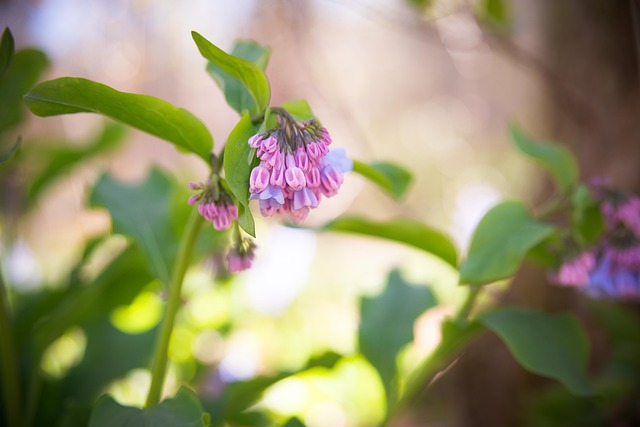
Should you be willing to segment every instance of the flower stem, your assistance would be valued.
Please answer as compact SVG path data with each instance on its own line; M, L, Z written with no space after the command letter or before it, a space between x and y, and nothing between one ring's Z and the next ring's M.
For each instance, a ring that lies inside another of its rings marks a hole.
M169 295L165 314L160 329L155 348L153 359L151 383L145 407L149 407L159 403L164 382L167 366L169 344L174 325L176 315L181 303L181 291L183 280L191 258L191 254L200 230L202 223L202 218L196 209L193 209L184 231L180 244L175 262L169 290Z
M20 400L21 395L19 378L18 375L19 371L17 363L16 351L7 291L2 269L0 269L0 371L2 379L2 394L5 402L6 420L9 426L20 426L22 418Z

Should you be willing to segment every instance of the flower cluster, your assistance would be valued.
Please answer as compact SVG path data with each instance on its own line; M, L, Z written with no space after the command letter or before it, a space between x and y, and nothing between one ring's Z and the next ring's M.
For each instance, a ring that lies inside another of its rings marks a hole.
M193 205L199 202L198 207L198 211L203 218L213 224L214 229L220 231L229 229L233 220L238 220L238 208L227 193L209 180L207 183L190 183L189 185L192 190L198 190L198 192L190 197L188 201L189 205Z
M353 162L342 149L328 150L332 140L326 129L313 120L298 123L282 108L272 108L273 112L278 115L278 127L251 137L248 142L260 162L252 171L250 177L250 200L258 200L261 214L267 217L279 213L287 216L298 223L306 219L310 209L317 207L322 197L331 197L335 195L343 182L343 174L353 168Z
M228 268L230 272L237 272L249 269L251 267L254 257L254 251L256 247L252 240L245 238L241 238L236 240L235 244L229 249L227 256Z
M640 197L627 197L602 187L596 189L596 195L601 201L601 210L605 224L605 229L602 237L595 247L581 253L561 265L558 271L552 274L551 279L560 285L579 288L592 297L605 297L626 300L640 301Z

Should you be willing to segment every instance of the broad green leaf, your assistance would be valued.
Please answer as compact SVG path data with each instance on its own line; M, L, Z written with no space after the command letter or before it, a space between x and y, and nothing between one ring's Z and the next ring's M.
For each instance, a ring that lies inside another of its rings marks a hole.
M258 105L248 90L241 81L224 71L214 62L209 61L207 65L207 70L224 93L227 103L235 110L241 114L246 110L252 115L261 113ZM241 41L236 43L231 53L234 56L252 62L261 70L266 69L270 54L270 49L253 41Z
M110 123L105 125L91 143L80 147L72 146L47 146L37 147L37 157L47 159L43 168L35 173L33 179L29 184L27 190L27 201L29 205L33 205L42 191L55 181L62 175L68 173L71 167L96 156L104 154L118 147L123 140L125 133L125 127L116 123Z
M153 275L168 285L178 241L171 227L170 211L171 191L171 182L165 175L155 168L144 181L134 184L124 184L116 181L108 175L103 175L96 184L90 196L90 206L95 207L104 207L111 213L113 232L131 237L142 249L147 259L148 266Z
M0 133L18 124L22 121L24 114L24 106L22 102L22 97L35 83L48 64L45 54L40 51L32 49L24 49L19 51L14 55L10 64L4 74L0 76Z
M498 30L506 29L509 25L509 19L510 17L508 0L482 0L479 6L480 7L479 14L480 18L484 20L486 24L491 26Z
M566 192L577 184L579 176L577 162L572 153L566 148L560 145L550 143L534 141L520 131L518 125L512 124L510 128L511 136L512 141L521 152L537 161L540 165L549 171L555 181L561 192Z
M377 222L359 217L340 217L324 225L321 230L353 233L386 239L412 246L434 255L453 267L457 268L457 252L455 246L446 235L417 221L409 219L398 219L381 222Z
M553 226L536 220L531 217L527 209L521 202L513 201L508 201L495 206L482 218L475 231L472 238L467 258L460 270L460 283L480 285L506 278L515 273L520 266L528 251L555 231Z
M14 40L11 32L8 27L5 27L5 30L3 31L2 38L0 42L0 78L4 73L8 69L13 57L14 53Z
M269 82L264 72L259 66L252 62L226 53L214 45L198 33L192 30L192 36L202 56L213 63L223 71L240 82L249 93L257 106L257 113L263 113L268 106L270 97L270 91Z
M107 395L102 396L96 404L92 413L89 427L136 427L140 426L159 427L207 427L208 414L204 412L197 396L189 389L182 387L174 397L163 401L157 405L144 410L138 408L128 407L119 404L111 397Z
M384 292L375 297L365 297L361 300L360 311L360 322L358 338L360 352L367 358L379 373L387 396L388 410L395 403L397 396L397 372L396 357L402 348L413 340L414 323L418 316L426 310L436 305L436 299L429 288L413 286L404 281L398 271L394 270L390 273Z
M576 318L567 314L559 314L551 315L527 309L506 307L493 310L480 316L479 321L499 336L504 342L516 360L526 369L537 374L555 379L562 383L573 393L580 395L590 395L594 393L586 374L589 346L586 334Z
M298 100L294 101L290 101L282 103L279 107L283 108L293 116L296 121L307 121L316 118L316 117L311 108L306 100Z
M21 147L22 145L22 138L18 137L14 145L6 152L0 153L0 167L1 167L10 161L15 155Z
M368 164L354 160L353 171L370 180L384 190L395 199L400 199L405 195L412 178L411 174L405 169L397 165L386 162L379 162Z
M98 113L131 126L168 141L199 156L209 165L210 155L213 145L213 140L208 130L202 122L187 110L175 106L163 100L151 96L121 92L103 84L80 78L64 77L40 83L24 96L25 101L33 113L40 116L50 116L86 112Z
M251 148L248 144L248 139L257 133L257 129L252 123L249 114L245 113L230 134L227 141L224 151L223 165L226 181L230 190L240 203L239 210L239 224L246 232L255 237L255 225L249 207L249 181L254 162L250 162L250 158Z
M594 200L588 188L584 185L579 185L573 193L571 198L572 208L572 229L574 237L582 244L585 245L595 244L604 229L604 219L598 202Z
M296 417L294 417L290 419L282 426L285 427L305 427L306 425Z
M232 382L227 384L221 395L212 400L204 400L205 409L212 414L212 427L225 425L225 422L236 420L238 415L245 413L245 411L257 402L268 388L277 382L288 377L311 369L320 368L331 369L341 360L342 356L333 352L327 352L309 360L304 367L296 371L286 371L267 376L262 376L243 381Z

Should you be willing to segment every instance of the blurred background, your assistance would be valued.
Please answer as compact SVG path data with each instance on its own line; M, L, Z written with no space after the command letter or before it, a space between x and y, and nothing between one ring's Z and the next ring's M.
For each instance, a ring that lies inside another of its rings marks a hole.
M362 161L389 160L405 166L415 176L409 194L399 204L357 175L348 175L339 195L311 213L307 225L316 226L347 212L381 220L402 216L420 220L451 235L463 255L473 229L484 213L499 200L519 196L535 206L551 192L544 175L509 146L508 123L515 120L532 137L564 142L576 151L584 176L607 175L626 190L638 190L638 68L633 24L634 1L527 1L401 0L221 0L157 1L7 0L0 1L0 26L10 26L19 48L30 46L43 50L51 62L43 77L82 76L124 91L154 95L191 111L209 127L219 150L238 118L208 74L189 32L195 30L227 52L238 39L254 39L273 48L267 72L271 82L272 106L287 100L307 99L335 143ZM416 321L415 340L401 357L407 371L438 342L439 324L461 298L456 271L418 251L376 240L287 228L257 217L258 254L253 269L214 284L211 263L188 272L185 304L171 354L172 368L167 393L173 393L178 382L193 380L198 365L217 366L218 380L245 379L261 374L297 369L314 355L329 350L348 355L355 354L359 297L381 291L389 271L398 267L409 282L430 285L440 304ZM11 283L22 289L55 285L66 275L88 241L110 229L110 219L104 211L87 209L87 190L104 170L127 182L141 180L155 164L184 183L203 180L207 171L196 159L151 136L128 129L122 146L68 171L34 205L27 215L11 223L12 246L5 248L6 266ZM355 355L330 370L312 371L278 382L259 404L279 414L300 416L309 426L372 426L383 417L384 392L373 369ZM489 350L485 361L463 360L458 365L478 363L487 369L477 375L454 374L436 392L451 399L455 414L428 414L414 425L514 425L509 393L521 380L509 381L475 401L480 385L525 375ZM86 114L40 119L27 114L26 123L14 132L36 149L53 141L64 146L81 147L102 131L103 118ZM113 324L127 333L144 333L159 322L161 299L152 289L112 314ZM495 285L497 298L512 299L531 306L572 306L568 298L544 286L527 286L527 282L545 283L543 274L527 268L507 296ZM83 357L83 331L74 328L50 350L42 368L52 376L60 376ZM137 368L107 387L121 403L142 404L149 381L148 370ZM3 211L12 205L11 186L3 185ZM29 172L27 167L12 179L19 184ZM122 247L124 239L112 238L113 248ZM477 346L504 350L490 341ZM451 390L467 389L451 398Z

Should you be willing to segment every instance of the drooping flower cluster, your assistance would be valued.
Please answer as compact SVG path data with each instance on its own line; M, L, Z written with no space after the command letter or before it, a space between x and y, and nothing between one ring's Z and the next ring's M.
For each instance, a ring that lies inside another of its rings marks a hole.
M250 138L248 142L260 162L252 171L250 177L250 200L258 200L261 214L268 217L278 213L285 215L298 223L306 219L310 209L317 207L322 197L331 197L335 195L343 182L343 174L352 169L353 163L343 149L328 150L332 141L329 133L314 120L303 122L296 122L286 110L279 108L271 108L278 117L278 127Z
M596 195L601 201L601 210L605 224L605 228L602 238L594 247L577 255L561 265L558 271L551 275L551 279L560 285L578 288L593 297L602 297L633 301L640 301L640 198L634 196L628 197L599 186L596 190Z
M227 257L228 268L230 272L237 272L249 269L251 267L254 257L254 252L256 245L248 238L239 238L229 250Z
M190 183L189 185L192 190L198 190L198 192L190 197L188 201L189 205L193 205L199 202L198 207L198 211L203 218L213 224L214 229L220 231L229 229L233 221L238 219L238 209L229 195L216 184L210 180L205 183Z

